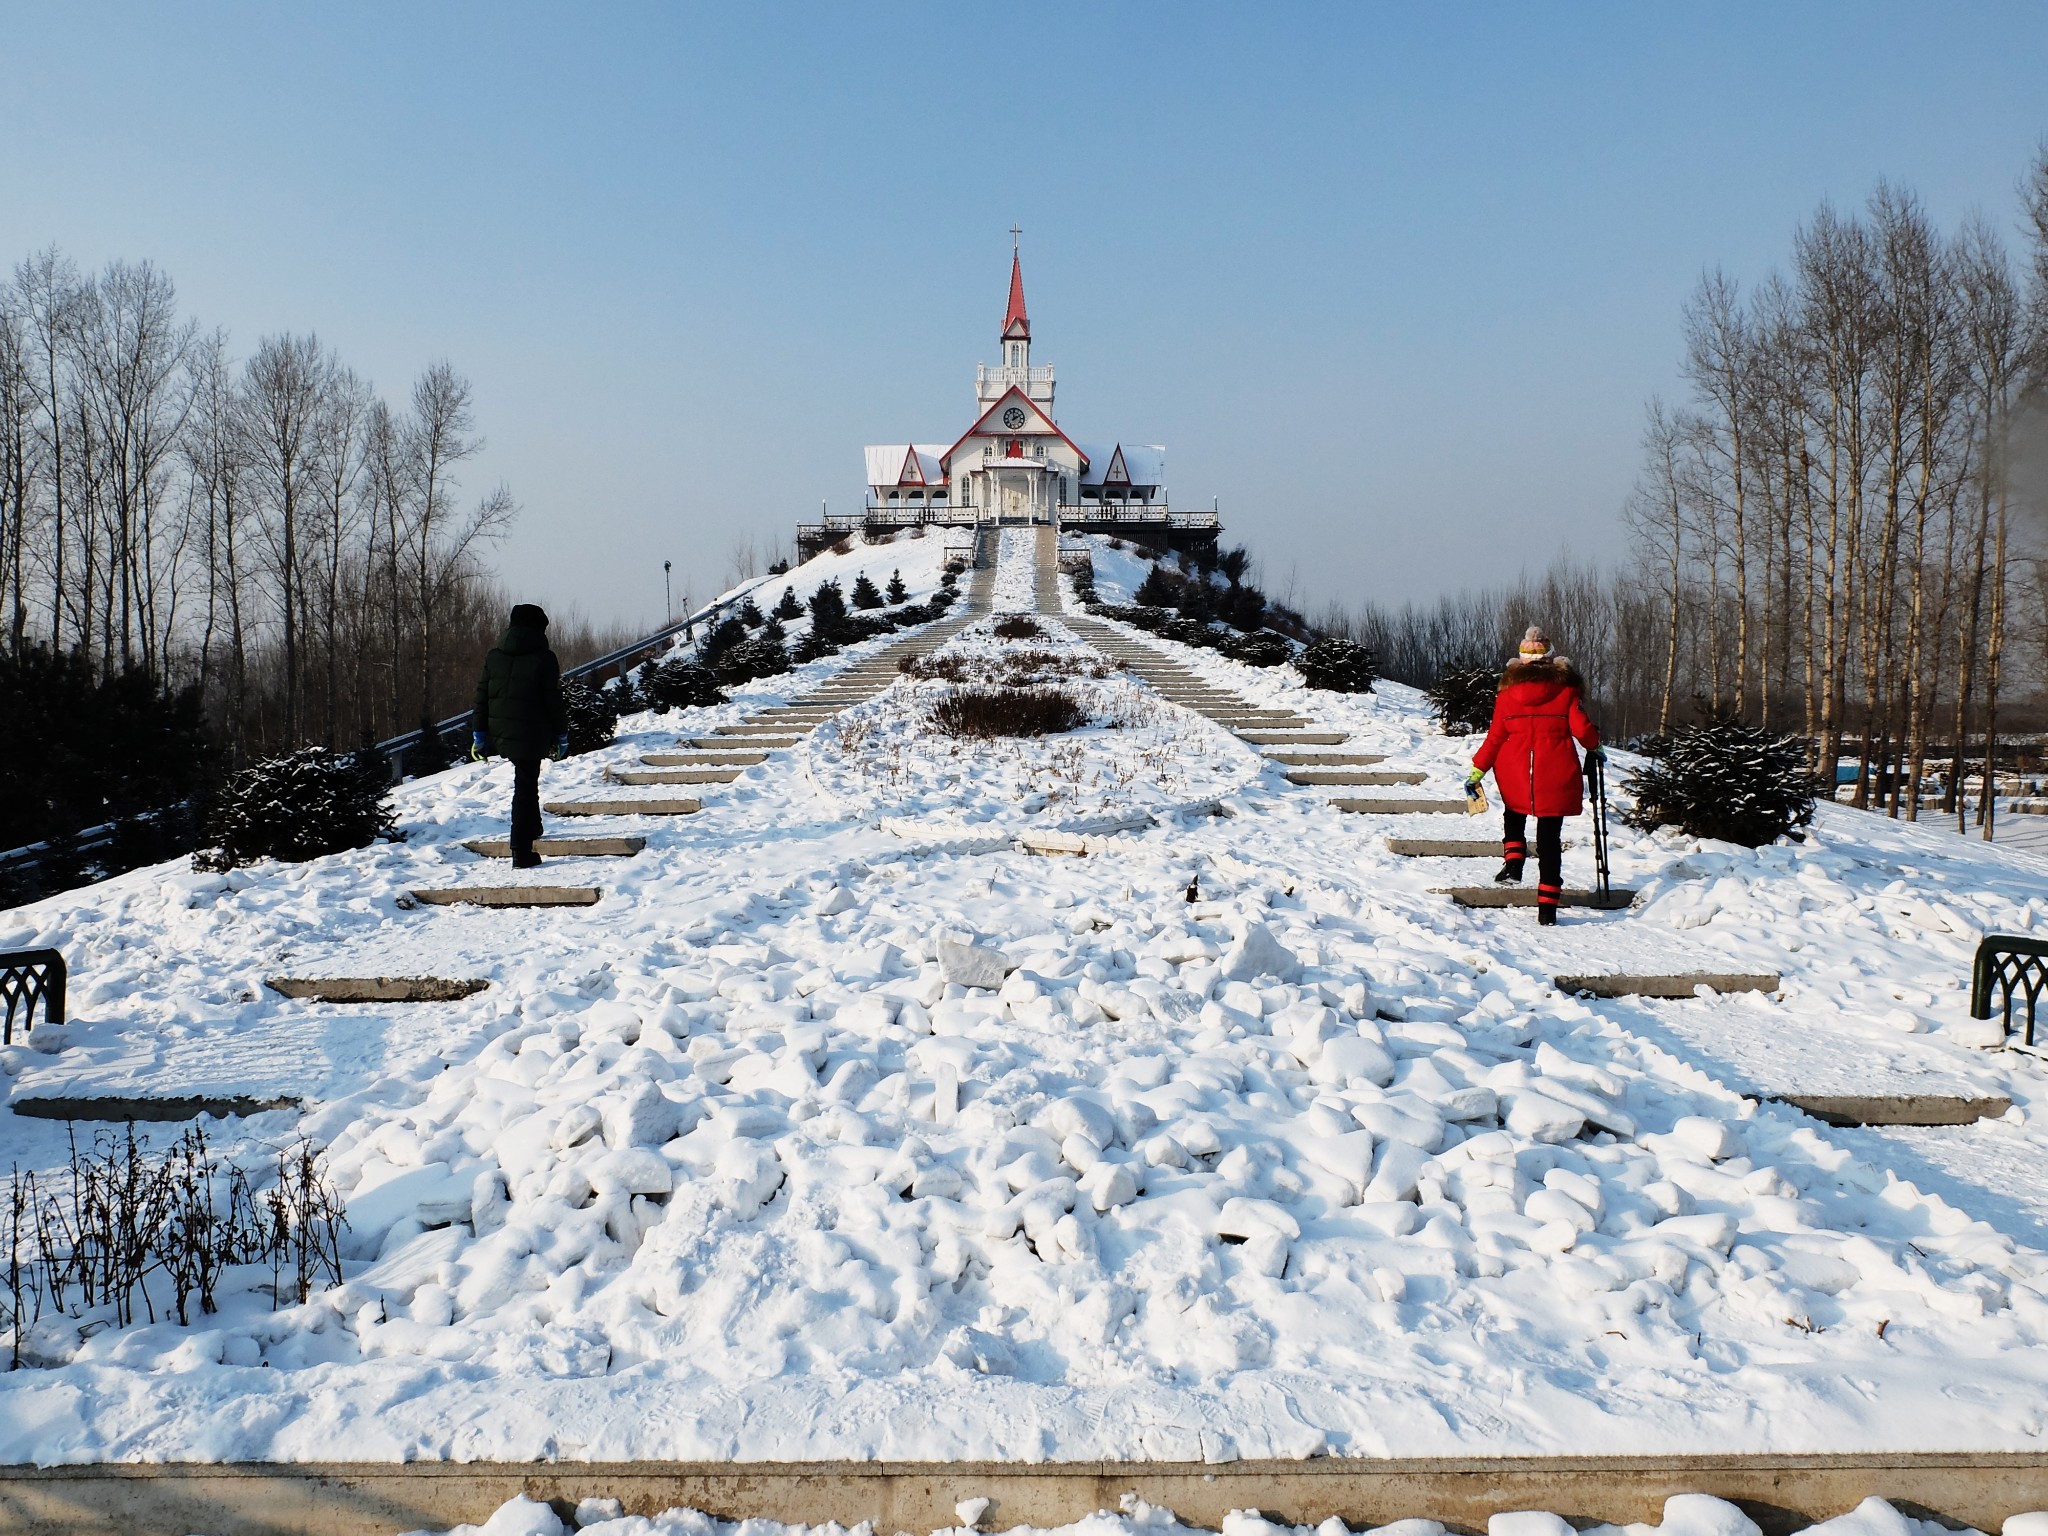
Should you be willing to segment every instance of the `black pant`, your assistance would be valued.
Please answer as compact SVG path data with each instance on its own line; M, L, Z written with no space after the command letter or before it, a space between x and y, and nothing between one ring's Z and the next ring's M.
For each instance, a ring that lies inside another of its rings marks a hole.
M542 835L543 829L538 797L538 781L542 759L513 759L514 783L510 831L510 847L514 856L532 853L534 841Z
M1541 816L1537 819L1537 847L1539 867L1539 901L1555 905L1561 887L1561 816ZM1527 848L1525 840L1526 816L1517 810L1503 810L1503 843L1504 859L1518 868L1526 858Z

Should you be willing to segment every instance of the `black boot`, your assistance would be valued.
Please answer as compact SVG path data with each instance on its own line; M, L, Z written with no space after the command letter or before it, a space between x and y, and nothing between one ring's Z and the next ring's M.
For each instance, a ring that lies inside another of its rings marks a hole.
M1510 859L1505 862L1493 878L1496 884L1519 884L1523 877L1524 860Z
M1557 922L1557 907L1555 903L1544 902L1539 904L1537 919L1539 926L1555 926Z
M516 869L525 869L539 867L542 863L541 856L530 849L513 853L511 861L512 867Z

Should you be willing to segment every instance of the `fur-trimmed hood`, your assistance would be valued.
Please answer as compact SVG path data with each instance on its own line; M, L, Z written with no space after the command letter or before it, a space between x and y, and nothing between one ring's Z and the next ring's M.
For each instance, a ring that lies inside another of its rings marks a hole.
M1569 658L1561 655L1553 655L1540 658L1514 660L1508 664L1497 687L1501 691L1520 683L1563 683L1583 693L1584 689L1583 679Z

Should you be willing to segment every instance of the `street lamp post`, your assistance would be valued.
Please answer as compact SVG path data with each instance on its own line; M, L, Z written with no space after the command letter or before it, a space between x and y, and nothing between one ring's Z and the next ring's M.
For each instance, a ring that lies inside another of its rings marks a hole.
M673 620L672 593L670 574L672 562L665 559L663 563L664 577L666 623L672 624Z

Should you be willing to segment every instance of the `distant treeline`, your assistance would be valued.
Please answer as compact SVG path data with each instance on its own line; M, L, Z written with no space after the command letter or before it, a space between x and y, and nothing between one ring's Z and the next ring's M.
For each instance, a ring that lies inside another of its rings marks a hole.
M1848 749L1860 762L1856 801L1912 817L1928 758L1981 751L2000 729L2040 729L2038 691L2048 654L2048 145L2020 184L2020 251L1982 215L1945 234L1910 192L1881 184L1858 215L1823 205L1794 236L1791 268L1743 289L1718 269L1706 273L1682 315L1687 402L1649 406L1645 466L1627 509L1633 560L1620 572L1561 564L1546 574L1429 604L1333 615L1326 622L1376 646L1386 675L1422 684L1459 662L1507 658L1525 623L1542 622L1579 663L1618 736L1658 733L1699 715L1738 719L1805 736L1817 767Z

